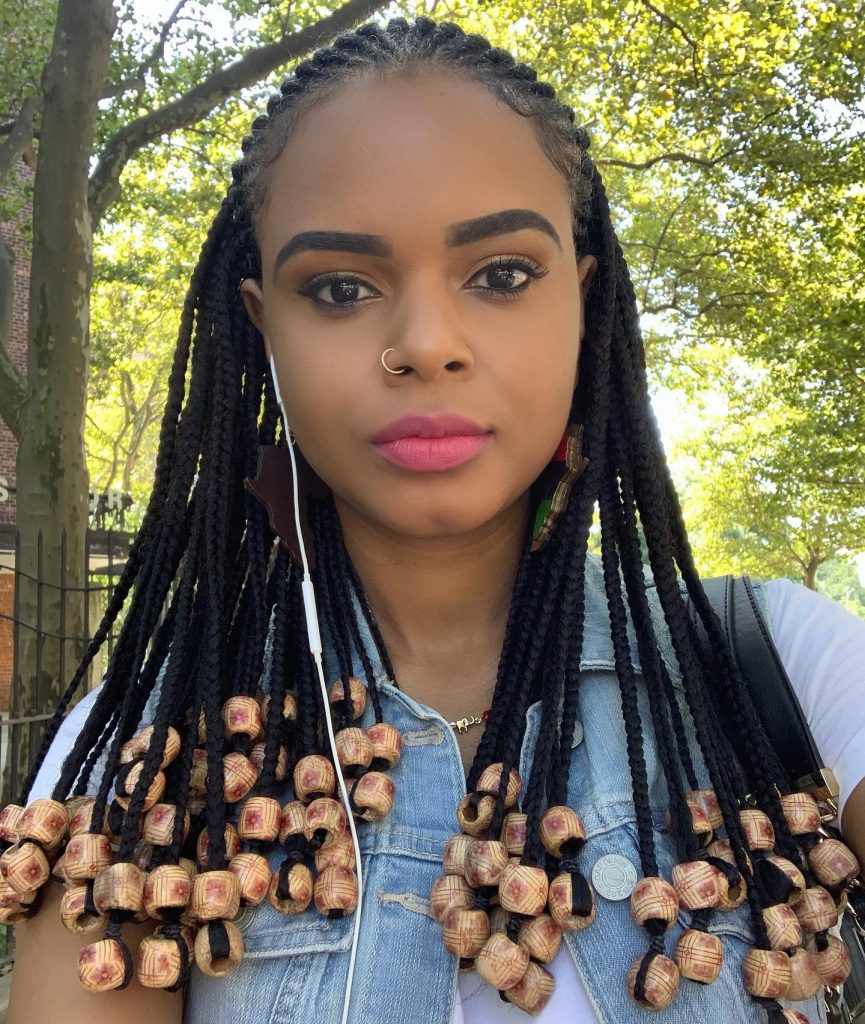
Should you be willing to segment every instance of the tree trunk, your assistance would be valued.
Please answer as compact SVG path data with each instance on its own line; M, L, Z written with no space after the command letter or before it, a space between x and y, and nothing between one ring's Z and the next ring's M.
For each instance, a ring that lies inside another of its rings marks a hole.
M816 572L825 559L819 557L813 549L809 549L808 556L808 562L804 565L803 580L803 584L808 588L812 590L816 590Z
M53 46L42 80L44 98L33 210L33 245L29 303L27 378L17 458L17 517L20 533L19 567L30 577L42 576L41 596L35 583L19 575L21 622L40 626L41 638L25 625L20 630L18 678L13 681L13 715L41 714L50 711L72 674L83 650L81 642L66 645L64 653L55 634L83 637L83 594L73 591L62 601L57 586L82 587L86 575L84 540L88 522L88 478L83 445L89 356L89 308L92 273L92 231L87 199L89 168L99 100L103 90L117 17L110 0L59 0ZM34 753L24 743L11 767L13 774L24 769ZM37 555L38 531L43 535L41 567ZM66 531L65 561L61 556L61 536Z

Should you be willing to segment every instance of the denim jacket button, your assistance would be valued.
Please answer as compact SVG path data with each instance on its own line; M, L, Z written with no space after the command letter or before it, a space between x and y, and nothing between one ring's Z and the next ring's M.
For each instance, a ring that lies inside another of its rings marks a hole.
M598 859L592 869L592 883L599 894L608 900L615 901L623 900L629 897L636 886L637 878L637 871L634 865L625 857L617 854L608 854Z

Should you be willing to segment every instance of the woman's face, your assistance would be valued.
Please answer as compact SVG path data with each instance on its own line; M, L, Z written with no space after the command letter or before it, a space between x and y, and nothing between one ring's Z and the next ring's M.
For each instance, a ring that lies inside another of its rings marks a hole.
M540 148L529 120L516 114L480 85L438 71L355 82L319 103L301 120L271 173L267 201L256 222L262 265L262 282L247 279L241 286L246 307L272 354L289 421L301 451L344 508L380 529L403 537L431 538L479 535L513 512L556 449L568 420L583 326L583 296L594 267L594 257L575 258L567 185ZM474 428L448 427L457 437L423 440L409 423L407 439L378 443L377 434L401 417L453 414L472 421ZM386 372L380 356L388 348L387 365L410 368L400 376Z

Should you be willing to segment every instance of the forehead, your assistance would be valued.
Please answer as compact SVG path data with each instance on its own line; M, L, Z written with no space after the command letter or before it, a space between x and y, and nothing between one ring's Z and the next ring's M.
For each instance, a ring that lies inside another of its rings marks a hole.
M457 220L505 208L530 208L558 221L569 212L566 182L544 154L530 120L515 113L483 84L431 69L353 81L304 112L271 172L266 201L258 218L258 233L263 249L280 244L286 232L317 228L372 229L398 236L437 230Z

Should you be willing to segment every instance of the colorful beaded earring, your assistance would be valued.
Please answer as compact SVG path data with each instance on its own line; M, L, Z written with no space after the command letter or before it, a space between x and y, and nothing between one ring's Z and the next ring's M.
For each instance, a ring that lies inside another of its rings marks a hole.
M583 425L570 421L554 455L533 486L536 508L531 547L532 553L540 550L550 539L557 523L566 509L571 490L588 465L588 460L582 453Z

